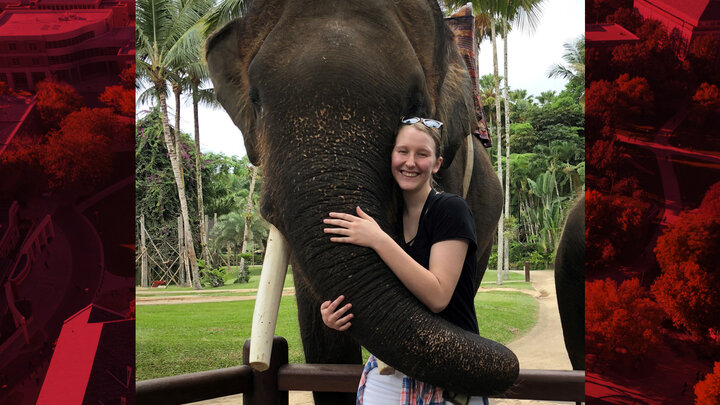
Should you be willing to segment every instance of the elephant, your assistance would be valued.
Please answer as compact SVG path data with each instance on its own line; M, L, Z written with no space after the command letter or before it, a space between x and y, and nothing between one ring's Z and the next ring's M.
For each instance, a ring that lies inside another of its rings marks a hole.
M585 210L585 199L584 194L573 206L570 211L558 247L555 262L555 278L556 292L564 339L567 352L574 370L585 370L584 302L585 262L585 230L584 226Z
M466 200L473 212L477 230L478 274L473 287L477 290L485 270L503 202L502 189L480 140L469 135L479 127L472 98L471 79L435 0L345 2L340 1L255 0L244 16L227 24L208 38L205 55L218 100L241 130L250 162L263 167L264 181L260 205L261 215L281 232L289 246L304 353L308 363L342 364L362 362L360 344L395 369L448 390L473 395L491 395L506 391L517 379L519 368L517 357L503 345L463 330L432 313L409 292L371 249L345 244L332 244L321 228L329 212L353 212L357 205L372 216L385 231L397 238L398 210L393 198L393 180L390 169L390 154L402 116L432 117L443 122L443 164L437 176L438 189L461 195L466 163L471 175ZM322 323L319 304L343 294L353 305L353 326L345 332L332 331ZM354 394L314 393L316 403L354 403Z

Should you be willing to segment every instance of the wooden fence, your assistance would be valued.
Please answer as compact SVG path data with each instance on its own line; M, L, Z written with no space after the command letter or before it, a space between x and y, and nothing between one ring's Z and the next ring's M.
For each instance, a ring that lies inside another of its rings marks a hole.
M264 372L254 371L248 364L250 339L246 340L243 350L243 361L245 365L221 369L136 382L136 400L139 405L147 404L162 405L180 404L243 393L243 405L288 405L288 391L356 392L363 365L295 364L288 364L288 343L283 337L274 337L270 368ZM506 392L493 397L532 400L540 400L581 402L585 400L585 377L583 371L545 370L534 370L522 369L515 385Z

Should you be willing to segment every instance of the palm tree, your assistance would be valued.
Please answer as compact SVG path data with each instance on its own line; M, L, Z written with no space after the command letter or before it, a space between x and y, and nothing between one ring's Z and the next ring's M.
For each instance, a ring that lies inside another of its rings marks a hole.
M508 29L509 25L515 23L522 27L527 25L531 32L535 30L541 11L541 3L545 0L507 0L499 2L499 8L503 31L504 73L504 85L503 96L505 104L506 163L505 180L505 200L504 215L506 219L510 217L510 145L509 141L510 137L510 121L508 67ZM503 239L504 249L504 263L505 279L509 279L509 239L505 235Z
M478 80L478 84L480 88L480 95L483 108L483 113L487 120L488 126L494 127L497 120L495 114L490 107L495 104L495 99L499 97L494 87L494 76L491 74L482 75ZM504 78L500 77L500 81Z
M208 246L208 236L206 232L207 227L205 221L200 158L201 160L200 139L199 116L198 112L200 103L215 108L219 107L212 88L199 88L203 83L209 79L209 73L206 62L202 56L203 50L203 42L198 28L189 38L193 44L189 45L196 51L191 54L192 59L187 61L185 71L186 75L185 79L191 92L193 111L193 115L195 142L195 159L198 213L200 221L199 223L201 247L201 255L208 265L211 266L211 257Z
M568 42L563 45L565 51L562 57L565 63L565 65L557 64L550 69L547 74L549 78L563 78L581 89L580 102L584 107L585 62L585 38L584 33L573 42Z
M137 74L151 83L160 107L164 141L169 155L179 197L184 238L193 277L192 284L195 289L201 289L199 274L192 236L189 224L189 215L184 183L181 170L180 139L178 127L175 133L171 132L168 120L167 101L167 82L183 61L191 60L192 47L188 40L195 30L194 26L207 11L211 4L210 0L139 0L137 7L136 34Z
M479 36L478 44L481 42L483 34L487 32L486 28L489 26L493 52L493 88L496 95L499 95L499 79L497 49L497 39L496 26L499 20L499 12L500 0L471 0L473 13L476 17L476 23L481 22L485 25L482 27L476 27L476 36ZM498 178L502 186L503 179L502 172L501 150L502 149L500 113L501 109L500 104L500 98L495 96L495 115L496 141L494 146L497 148L497 162ZM501 215L498 227L498 272L497 285L502 284L502 280L501 276L503 256L503 216ZM460 7L468 3L465 1L449 0L444 2L445 6L456 7Z
M536 96L536 99L541 106L550 103L552 103L556 97L556 92L552 90L547 90L549 91L544 91L538 96Z

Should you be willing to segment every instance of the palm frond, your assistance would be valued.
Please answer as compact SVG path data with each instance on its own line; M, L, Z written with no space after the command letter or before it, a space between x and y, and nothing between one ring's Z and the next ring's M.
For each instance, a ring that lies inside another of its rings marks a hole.
M197 95L198 101L201 105L215 109L219 109L221 106L216 98L215 93L213 88L203 88L198 90Z
M535 31L542 15L543 10L542 9L544 0L505 0L506 7L502 14L508 22L524 31L532 33Z
M139 96L137 98L137 103L140 104L152 104L156 103L158 99L154 87L148 87L148 88L141 92Z
M218 3L206 16L203 20L204 25L201 31L204 37L209 37L211 33L230 21L246 14L251 4L251 1L245 0L225 0Z

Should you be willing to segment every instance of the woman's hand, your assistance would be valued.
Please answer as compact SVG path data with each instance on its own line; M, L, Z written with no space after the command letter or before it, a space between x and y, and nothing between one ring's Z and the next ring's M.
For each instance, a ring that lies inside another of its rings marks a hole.
M331 242L350 243L365 247L374 248L380 242L381 242L388 236L379 226L373 218L357 207L357 217L351 214L337 213L333 212L329 213L330 218L322 220L326 224L336 226L335 228L324 228L324 232L343 236L341 237L330 237Z
M349 321L353 318L353 314L344 315L353 305L349 303L338 309L337 308L344 299L345 297L342 295L333 301L326 301L321 304L321 311L323 322L330 328L339 331L345 331L352 325Z

